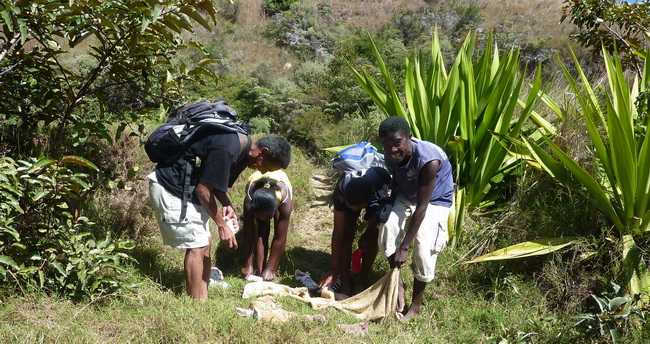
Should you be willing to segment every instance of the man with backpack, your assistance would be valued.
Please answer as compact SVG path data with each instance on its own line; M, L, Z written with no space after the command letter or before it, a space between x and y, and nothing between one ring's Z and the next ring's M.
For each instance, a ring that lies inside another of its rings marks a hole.
M332 202L334 209L334 223L331 242L331 257L330 270L326 276L321 279L320 286L329 288L339 293L351 295L355 289L352 285L351 271L359 274L361 280L367 280L368 276L377 253L377 244L378 228L382 220L380 216L388 200L391 177L387 170L383 166L383 156L377 152L373 146L366 142L360 142L341 151L333 161L334 168L339 171L341 175L335 187L332 197ZM361 211L365 212L363 218L366 222L366 228L358 241L359 248L353 253L352 247Z
M210 247L211 236L208 224L210 218L216 223L220 239L233 249L238 247L234 232L238 227L238 218L228 194L228 190L246 166L263 172L286 168L290 160L290 146L284 138L274 135L264 136L254 143L245 126L236 121L236 113L223 102L214 103L203 101L184 106L174 111L168 121L151 134L145 148L151 160L157 163L155 171L149 175L150 195L160 228L164 244L185 250L184 267L187 293L193 298L202 300L207 298L207 288L211 270Z
M419 313L423 300L425 285L434 279L437 257L446 244L448 238L447 223L454 192L453 174L451 164L443 150L433 143L413 138L407 121L400 117L389 117L379 125L379 135L384 147L384 154L387 165L392 173L393 179L391 197L393 201L392 209L386 222L379 231L379 245L385 256L389 258L391 268L401 267L407 258L409 248L413 246L412 266L414 278L412 303L404 313L403 320L408 320ZM404 304L404 293L403 286L400 282L400 301L397 308L402 308Z

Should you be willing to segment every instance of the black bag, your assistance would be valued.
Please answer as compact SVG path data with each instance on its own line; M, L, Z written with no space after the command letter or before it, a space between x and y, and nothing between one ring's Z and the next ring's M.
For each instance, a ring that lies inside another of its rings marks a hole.
M249 129L248 125L238 121L236 112L223 101L214 102L200 101L179 107L172 112L167 122L152 132L145 143L145 150L150 160L155 163L171 163L184 157L186 151L192 143L208 135L219 133L240 133L249 136Z
M191 178L194 167L195 157L187 152L188 148L195 142L209 135L224 133L238 133L249 135L249 128L247 124L237 121L236 112L223 101L214 102L200 101L182 106L174 110L169 117L167 122L156 129L150 134L145 145L145 151L152 162L160 164L168 164L183 160L185 165L184 175L181 182L183 186L180 222L186 218L187 203L191 198L195 188L191 183Z

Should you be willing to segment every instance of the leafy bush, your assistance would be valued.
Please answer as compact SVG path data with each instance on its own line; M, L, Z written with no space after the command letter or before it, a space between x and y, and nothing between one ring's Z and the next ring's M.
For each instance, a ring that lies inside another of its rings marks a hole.
M0 21L0 70L3 86L0 90L0 134L8 149L24 156L39 155L41 151L32 149L36 145L23 137L43 136L54 141L46 146L59 156L70 133L75 133L80 128L97 137L103 137L105 127L116 123L130 123L133 112L154 104L178 101L182 96L178 89L184 80L200 80L213 74L205 67L214 61L206 56L196 63L173 62L176 51L184 47L201 46L197 43L189 44L182 39L182 32L193 32L196 23L210 30L210 21L216 22L216 10L212 1L139 1L126 3L117 0L83 2L58 0L42 2L3 2ZM88 113L98 115L89 119Z
M271 16L284 11L289 10L292 4L297 2L297 0L264 0L262 7L264 12L266 16Z
M619 343L622 335L630 329L634 324L645 323L645 310L640 307L641 305L637 297L634 299L627 296L623 295L621 286L611 282L612 288L612 292L606 292L599 296L591 294L591 296L598 306L598 310L592 313L585 313L578 316L578 321L576 325L584 328L589 335L598 329L600 336L610 335L612 343Z
M249 122L252 128L253 133L258 134L266 134L271 132L271 122L269 118L259 117L254 117L249 120Z
M112 240L109 232L99 241L96 235L98 229L92 221L81 214L86 195L92 188L87 174L73 171L65 165L75 164L97 169L92 164L80 158L68 156L56 161L44 158L15 161L7 156L0 160L0 285L25 291L38 289L75 298L91 297L111 293L125 286L118 274L124 271L123 265L131 259L126 253L131 247L130 241Z
M624 57L623 62L632 65L640 74L642 67L642 60L635 54L635 50L641 50L648 45L644 36L650 23L650 3L643 1L627 1L611 0L595 1L573 0L564 0L562 21L568 20L579 29L571 36L581 44L597 52L603 46L611 51L616 50L620 51Z

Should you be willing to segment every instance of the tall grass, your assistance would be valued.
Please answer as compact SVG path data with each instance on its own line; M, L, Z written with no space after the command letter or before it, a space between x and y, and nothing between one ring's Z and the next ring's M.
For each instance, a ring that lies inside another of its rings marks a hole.
M631 81L627 80L620 58L616 55L612 55L603 48L602 53L607 74L608 87L592 86L574 54L573 58L577 77L572 74L566 65L559 64L571 91L575 96L580 118L584 121L595 157L595 166L593 170L583 167L556 143L548 139L541 144L521 137L524 146L529 150L531 159L538 163L546 172L561 182L577 181L586 191L594 205L607 217L620 236L620 248L622 255L620 281L625 283L630 294L645 294L646 300L650 295L650 274L642 252L637 245L638 240L645 239L650 231L650 137L645 130L649 125L647 93L650 85L650 66L646 58L644 71L640 78L636 77ZM478 258L473 261L519 258L527 255L515 245ZM528 252L560 249L555 239L535 247L528 245Z

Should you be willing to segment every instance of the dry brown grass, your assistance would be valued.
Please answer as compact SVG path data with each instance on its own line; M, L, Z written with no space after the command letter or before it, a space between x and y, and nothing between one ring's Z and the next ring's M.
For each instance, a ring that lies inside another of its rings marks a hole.
M339 20L351 26L366 29L370 31L374 31L389 22L398 9L409 9L414 10L425 5L425 2L421 0L363 0L328 0L317 2L331 6L333 16Z
M569 35L573 30L573 26L566 22L560 23L562 12L562 0L479 0L478 2L481 9L481 17L483 21L483 25L486 29L503 32L522 33L526 35L529 40L537 40L544 43L544 47L555 48L565 48L569 41Z

